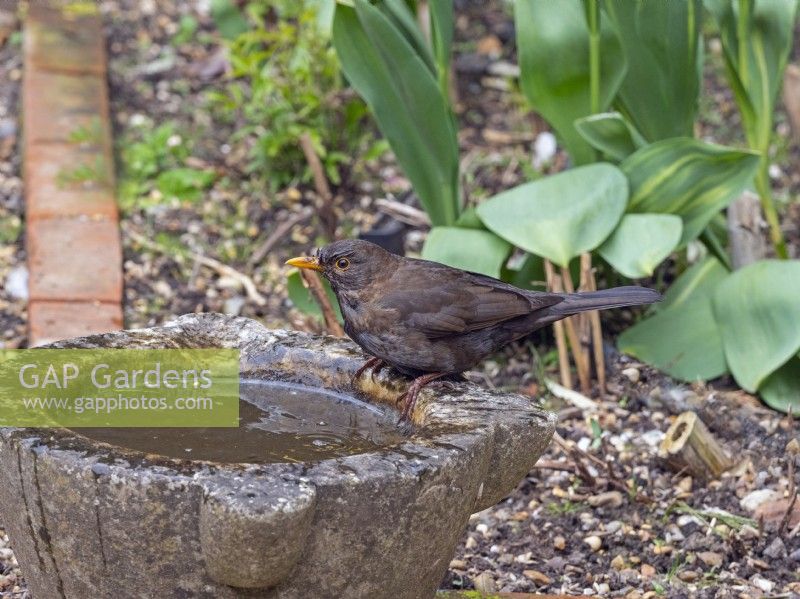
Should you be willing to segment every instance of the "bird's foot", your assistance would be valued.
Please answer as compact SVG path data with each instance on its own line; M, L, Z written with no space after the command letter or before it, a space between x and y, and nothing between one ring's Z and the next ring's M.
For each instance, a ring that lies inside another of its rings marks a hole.
M446 373L429 373L416 378L412 382L404 393L400 395L396 401L398 406L402 405L403 407L398 423L409 420L415 406L419 394L422 388L439 378L446 375Z
M351 382L354 387L356 382L368 369L372 368L372 375L378 372L386 363L380 358L372 357L365 362L355 373L352 377Z

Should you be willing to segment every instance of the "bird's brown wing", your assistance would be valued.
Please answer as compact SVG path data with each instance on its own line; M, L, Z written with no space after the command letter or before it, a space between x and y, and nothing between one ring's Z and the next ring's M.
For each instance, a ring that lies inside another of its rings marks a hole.
M562 301L561 297L549 294L528 294L514 287L487 277L448 269L439 271L433 270L401 273L416 282L412 287L396 286L379 300L380 305L397 311L398 318L407 326L424 334L430 339L474 331L494 326L504 321L519 317Z

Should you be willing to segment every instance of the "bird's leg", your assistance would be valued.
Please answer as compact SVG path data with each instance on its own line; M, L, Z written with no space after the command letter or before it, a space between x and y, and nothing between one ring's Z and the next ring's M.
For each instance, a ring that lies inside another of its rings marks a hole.
M441 377L446 375L446 372L435 372L426 374L416 378L412 382L404 393L397 398L397 405L403 403L403 409L399 421L408 420L413 410L420 392L423 387Z
M353 385L363 374L367 370L371 368L373 369L373 375L381 369L386 363L380 358L372 357L365 362L355 373L352 378Z

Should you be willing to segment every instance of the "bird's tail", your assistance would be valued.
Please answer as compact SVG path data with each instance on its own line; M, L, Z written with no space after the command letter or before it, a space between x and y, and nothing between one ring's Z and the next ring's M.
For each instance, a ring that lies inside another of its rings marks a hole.
M563 317L585 311L606 309L649 304L661 301L662 296L654 290L637 286L627 286L589 292L581 292L565 295L565 300L549 308L553 315Z

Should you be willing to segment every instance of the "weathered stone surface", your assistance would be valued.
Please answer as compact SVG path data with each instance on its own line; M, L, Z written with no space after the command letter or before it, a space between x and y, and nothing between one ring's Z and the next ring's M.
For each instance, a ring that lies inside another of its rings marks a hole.
M100 445L67 430L0 429L0 511L35 597L219 597L419 599L433 596L471 513L497 502L533 466L554 433L555 417L534 408L528 398L486 391L470 383L458 383L450 390L425 389L413 416L414 426L403 443L379 451L302 464L229 465L169 460ZM365 358L349 341L267 329L250 320L210 314L185 316L164 327L106 334L57 343L53 347L232 347L241 349L242 377L288 380L353 393L349 379ZM390 403L408 381L386 370L359 394L368 401Z

